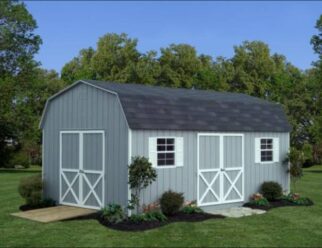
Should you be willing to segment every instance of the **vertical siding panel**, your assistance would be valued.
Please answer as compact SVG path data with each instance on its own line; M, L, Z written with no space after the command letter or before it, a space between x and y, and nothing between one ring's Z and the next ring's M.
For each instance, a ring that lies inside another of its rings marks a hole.
M59 131L63 130L98 129L106 131L105 150L105 195L106 203L111 202L119 203L125 206L127 203L127 159L128 152L127 145L128 139L127 135L128 131L125 118L122 114L122 110L116 96L82 84L80 84L51 101L49 105L44 128L44 143L45 147L44 156L45 195L52 198L57 201L59 200ZM97 161L97 157L92 157L93 165ZM89 149L98 149L98 147L93 145Z

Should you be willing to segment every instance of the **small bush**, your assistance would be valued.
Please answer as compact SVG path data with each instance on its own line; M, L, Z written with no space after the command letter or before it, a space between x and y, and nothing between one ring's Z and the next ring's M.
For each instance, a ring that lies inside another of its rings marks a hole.
M268 201L272 201L277 200L282 197L282 188L280 184L276 182L270 181L268 182L264 182L261 186L261 191L263 195Z
M259 193L256 193L251 196L251 201L250 199L249 205L258 206L268 206L270 205L268 201L263 195Z
M129 221L136 223L144 222L145 220L145 215L143 214L133 214L129 217Z
M129 217L129 219L130 221L135 223L148 222L154 221L163 222L167 220L167 218L162 212L158 211L152 211L154 212L150 212L139 214L134 214Z
M15 154L11 160L10 163L12 167L14 167L21 166L25 168L29 168L30 167L30 163L28 155L24 152L20 152L16 154Z
M145 205L143 205L143 212L146 213L151 212L155 212L160 210L160 206L159 202L155 202Z
M124 220L125 219L125 215L123 210L121 206L117 204L109 204L104 208L102 210L102 217L110 223L118 223Z
M190 214L203 213L203 210L200 208L196 206L186 206L184 207L183 207L181 211L186 214Z
M295 193L292 193L288 194L289 195L283 197L283 199L288 201L294 204L299 205L305 206L309 206L313 205L313 201L306 197L301 197L300 194Z
M34 206L40 206L42 201L42 179L40 174L36 175L35 175L27 177L21 179L18 189L19 193L25 200L27 205Z
M177 193L170 190L166 192L161 196L160 203L162 212L166 215L169 216L173 215L179 211L183 204L184 200L183 194L181 193Z
M196 201L189 201L191 202L187 201L189 202L185 202L183 208L181 210L183 213L188 214L203 213L203 210L197 206Z
M156 221L163 222L167 220L167 217L160 211L154 211L150 212L144 213L145 217L145 220L148 221Z

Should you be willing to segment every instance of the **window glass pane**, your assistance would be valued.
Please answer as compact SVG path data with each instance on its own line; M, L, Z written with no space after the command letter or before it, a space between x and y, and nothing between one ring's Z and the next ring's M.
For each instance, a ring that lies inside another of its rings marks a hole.
M163 166L167 164L165 162L167 161L165 160L160 159L160 161L158 158L158 166Z
M272 161L273 153L272 151L261 151L261 161L263 162L268 161Z
M167 139L167 142L165 143L170 144L174 144L174 139Z
M272 144L272 139L267 139L267 144Z
M158 153L158 159L165 159L166 158L166 154L164 153Z
M167 159L174 159L174 153L167 153L166 156Z
M157 144L165 144L166 143L166 139L157 139Z
M174 159L167 159L166 161L166 165L171 166L175 165L174 164Z
M158 145L157 147L157 151L165 151L165 148L167 148L163 145Z
M174 146L172 145L168 145L167 147L167 151L174 151Z

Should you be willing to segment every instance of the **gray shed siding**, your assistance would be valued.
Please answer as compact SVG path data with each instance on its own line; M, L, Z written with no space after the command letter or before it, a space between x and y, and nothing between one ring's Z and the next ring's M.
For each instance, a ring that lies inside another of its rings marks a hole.
M44 163L43 170L43 176L45 184L44 193L46 197L52 198L58 202L59 200L59 132L69 130L105 130L105 204L113 202L126 205L128 196L127 183L128 147L128 126L122 108L116 95L95 88L81 83L73 87L50 101L47 112L45 116L43 130L43 159ZM86 163L90 161L95 162L95 158L86 158Z
M149 137L183 137L184 141L184 166L175 168L165 168L157 169L158 179L152 185L145 189L142 195L142 203L147 204L156 201L164 191L171 189L177 192L183 192L186 200L197 200L197 138L198 132L180 131L160 131L138 130L132 130L132 149L131 153L132 157L138 155L148 157ZM288 168L282 161L284 160L289 148L289 133L252 133L244 133L244 157L245 161L244 170L245 189L244 200L248 201L250 195L258 191L262 182L270 180L279 182L285 191L289 191L289 176L287 172ZM259 164L255 163L255 137L279 137L279 163ZM202 207L208 210L221 207L228 207L241 205L241 203L233 203L229 204ZM228 141L223 145L229 150L234 148L235 144ZM203 156L201 151L199 155L201 159L210 161L211 157L207 158ZM215 141L209 146L203 145L207 150L212 146L218 146Z

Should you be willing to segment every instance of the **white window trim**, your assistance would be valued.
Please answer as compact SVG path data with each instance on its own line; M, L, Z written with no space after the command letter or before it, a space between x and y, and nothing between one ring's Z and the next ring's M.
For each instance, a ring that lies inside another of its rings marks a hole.
M182 165L177 165L177 161L176 156L178 156L178 149L176 141L179 138L184 138L181 136L159 136L155 137L149 137L151 138L155 138L156 145L155 149L156 157L155 165L152 166L156 169L165 169L180 168L184 166ZM157 140L159 139L174 139L174 151L163 151L160 153L171 153L173 152L175 154L174 161L175 164L173 165L164 165L158 166L157 162L157 156L159 152L157 150ZM183 147L182 149L184 149ZM150 154L150 151L149 152Z
M279 162L275 161L275 156L277 155L275 149L276 149L275 144L275 139L279 139L278 137L274 137L270 136L271 137L255 137L259 139L259 156L260 161L258 162L255 161L256 164L274 164ZM272 151L272 160L270 161L261 161L261 151ZM264 139L272 139L272 149L261 149L261 140ZM257 150L256 152L256 146L255 148L255 153L258 152Z
M260 149L259 147L260 151L260 163L265 164L270 163L274 163L274 138L272 137L266 138L268 137L260 137ZM262 157L261 152L263 151L271 151L272 153L272 160L268 161L262 161ZM270 149L262 149L261 147L262 143L261 142L263 139L270 140L268 139L272 140L272 148Z
M177 151L176 147L177 147L176 141L176 137L156 137L156 168L160 169L167 168L175 168L177 167L176 162L176 149ZM174 150L172 151L158 151L158 142L157 144L158 139L174 139ZM174 165L158 165L158 154L161 153L174 153Z

